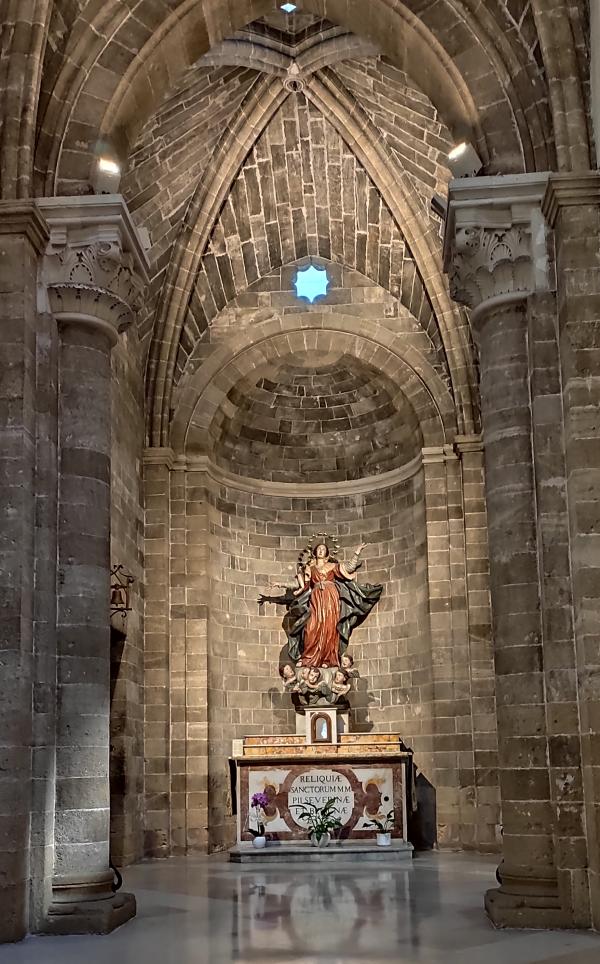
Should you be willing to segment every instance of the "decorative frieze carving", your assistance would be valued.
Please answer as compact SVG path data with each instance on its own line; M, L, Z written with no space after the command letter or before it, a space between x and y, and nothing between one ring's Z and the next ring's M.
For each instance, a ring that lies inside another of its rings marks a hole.
M519 300L536 291L549 290L552 284L547 229L540 207L548 180L548 174L470 178L451 182L444 245L444 266L449 278L452 299L473 309L475 321L490 308L507 301Z
M40 273L40 294L59 321L78 317L91 323L96 319L115 337L131 323L142 300L143 289L148 280L146 255L122 197L113 195L75 198L39 198L38 206L48 225L50 235Z

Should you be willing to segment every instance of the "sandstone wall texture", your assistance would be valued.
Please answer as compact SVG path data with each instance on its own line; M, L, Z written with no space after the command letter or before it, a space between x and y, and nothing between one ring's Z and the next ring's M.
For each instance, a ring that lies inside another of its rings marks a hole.
M597 189L597 181L593 178L585 182L578 206L560 206L557 223L557 268L561 281L558 294L558 331L563 408L567 498L571 555L571 588L574 610L575 661L581 737L580 748L576 739L558 741L576 768L570 847L566 866L576 869L583 865L584 845L582 838L580 778L583 784L592 920L599 926L600 912L598 848L599 814L597 736L599 719L597 608L597 539L598 427L596 418L598 377L597 348L599 306L598 245L599 209L597 204L586 203L586 194ZM563 684L568 696L574 696L572 672ZM572 655L569 649L566 664L571 667Z
M420 713L428 702L427 654L429 650L423 512L423 479L404 483L390 491L346 498L304 499L299 488L298 497L249 494L224 485L211 495L208 512L210 597L208 632L209 776L208 822L211 848L231 845L234 829L227 813L230 807L227 763L232 740L255 734L295 732L295 717L289 696L283 693L278 668L287 659L282 621L285 607L258 602L259 595L282 595L268 589L269 580L291 582L298 553L313 532L326 531L339 538L347 557L363 537L370 543L364 554L364 582L385 582L385 594L370 618L352 635L351 648L362 677L353 701L352 724L356 730L382 729L389 732L398 727L409 740L421 733Z
M9 217L5 206L1 242L3 255L0 266L3 377L1 382L2 428L2 518L1 533L3 582L1 634L2 660L2 703L0 791L1 850L0 892L4 911L1 933L4 940L18 940L28 931L30 877L45 877L43 842L45 821L54 819L36 793L32 799L34 735L43 743L44 667L39 667L40 683L37 679L34 636L35 596L35 560L36 375L36 338L37 318L35 284L37 258L45 243L44 227L32 205L22 205ZM30 820L32 808L41 846L31 855ZM46 670L51 673L53 652L48 648ZM50 765L46 778L53 789L53 773ZM35 704L40 712L34 719L32 708ZM52 698L45 703L51 714Z
M419 270L387 204L350 147L346 145L334 125L303 96L289 97L262 133L240 171L211 234L208 247L199 266L178 353L176 381L184 369L190 351L218 314L244 292L275 290L270 284L259 284L264 275L274 278L274 270L307 257L321 258L356 271L393 295L417 320L437 350L437 364L443 369L447 366L438 325ZM290 271L283 274L284 290L291 285ZM433 155L440 156L443 142L440 138ZM422 120L423 127L439 127L432 121ZM278 300L273 294L272 305L278 307ZM345 303L341 292L337 303Z
M109 931L136 911L131 895L113 898L109 864L224 848L233 834L227 762L236 738L295 729L294 717L276 676L285 640L280 606L257 599L270 579L288 570L314 529L333 531L346 551L364 537L366 577L385 583L386 595L352 642L362 679L354 698L354 726L402 733L436 794L438 845L503 852L499 888L487 896L488 910L498 925L600 927L598 611L598 372L600 191L591 131L588 6L584 0L404 0L303 0L300 12L286 17L275 0L136 0L6 0L0 30L0 422L0 940L17 940L32 931ZM477 216L457 230L454 207L446 229L430 205L433 195L453 197L448 151L463 138L475 146L488 179L471 181ZM109 615L109 566L122 565L134 578L127 621ZM329 273L328 293L314 304L297 300L296 273L312 265ZM100 155L121 165L112 186L125 200L103 197L97 174ZM498 224L498 182L520 198Z
M352 699L354 729L398 732L415 750L423 776L437 788L439 844L489 850L498 847L499 823L495 708L487 588L487 550L481 450L458 457L441 449L427 450L424 469L411 469L405 481L350 495L305 493L306 486L286 483L275 494L251 476L232 474L224 479L154 450L147 450L146 489L146 852L155 856L226 847L234 839L228 764L234 741L246 735L295 732L295 715L280 682L279 668L287 658L282 606L272 600L271 581L291 581L298 553L315 531L326 531L338 537L346 553L366 538L364 581L384 583L385 593L373 614L353 636L352 647L362 678Z
M111 540L111 566L121 565L133 578L130 597L131 610L124 620L113 616L111 634L111 852L114 862L119 866L139 860L143 853L143 708L144 678L144 527L142 478L144 409L141 353L136 332L132 329L113 350L112 359Z

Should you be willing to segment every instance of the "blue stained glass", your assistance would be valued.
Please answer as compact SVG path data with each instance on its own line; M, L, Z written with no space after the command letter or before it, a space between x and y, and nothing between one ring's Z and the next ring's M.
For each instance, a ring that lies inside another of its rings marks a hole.
M281 5L282 10L287 13L291 13L295 11L297 9L297 5L293 3L292 3L287 2Z
M298 271L294 283L298 298L305 298L312 304L318 297L325 296L330 282L326 269L318 269L311 265L308 268Z

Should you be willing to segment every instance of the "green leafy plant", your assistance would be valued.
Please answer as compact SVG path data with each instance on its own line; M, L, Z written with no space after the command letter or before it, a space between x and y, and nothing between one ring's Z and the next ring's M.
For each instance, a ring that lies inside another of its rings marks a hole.
M379 833L389 833L394 827L395 818L394 815L394 811L392 808L384 817L382 821L376 818L370 819L369 826L375 827Z
M308 825L309 834L321 837L334 830L338 830L342 827L342 823L337 815L339 811L336 805L336 798L332 797L321 806L310 802L291 806L302 811L298 814L298 818L305 821Z

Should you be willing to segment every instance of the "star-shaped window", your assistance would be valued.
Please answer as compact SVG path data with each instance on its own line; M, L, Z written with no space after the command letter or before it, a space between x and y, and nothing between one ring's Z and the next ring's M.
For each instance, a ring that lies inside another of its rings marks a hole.
M317 269L314 265L310 265L308 268L298 271L294 283L296 290L297 298L305 298L312 304L318 298L326 295L330 281L326 269Z

